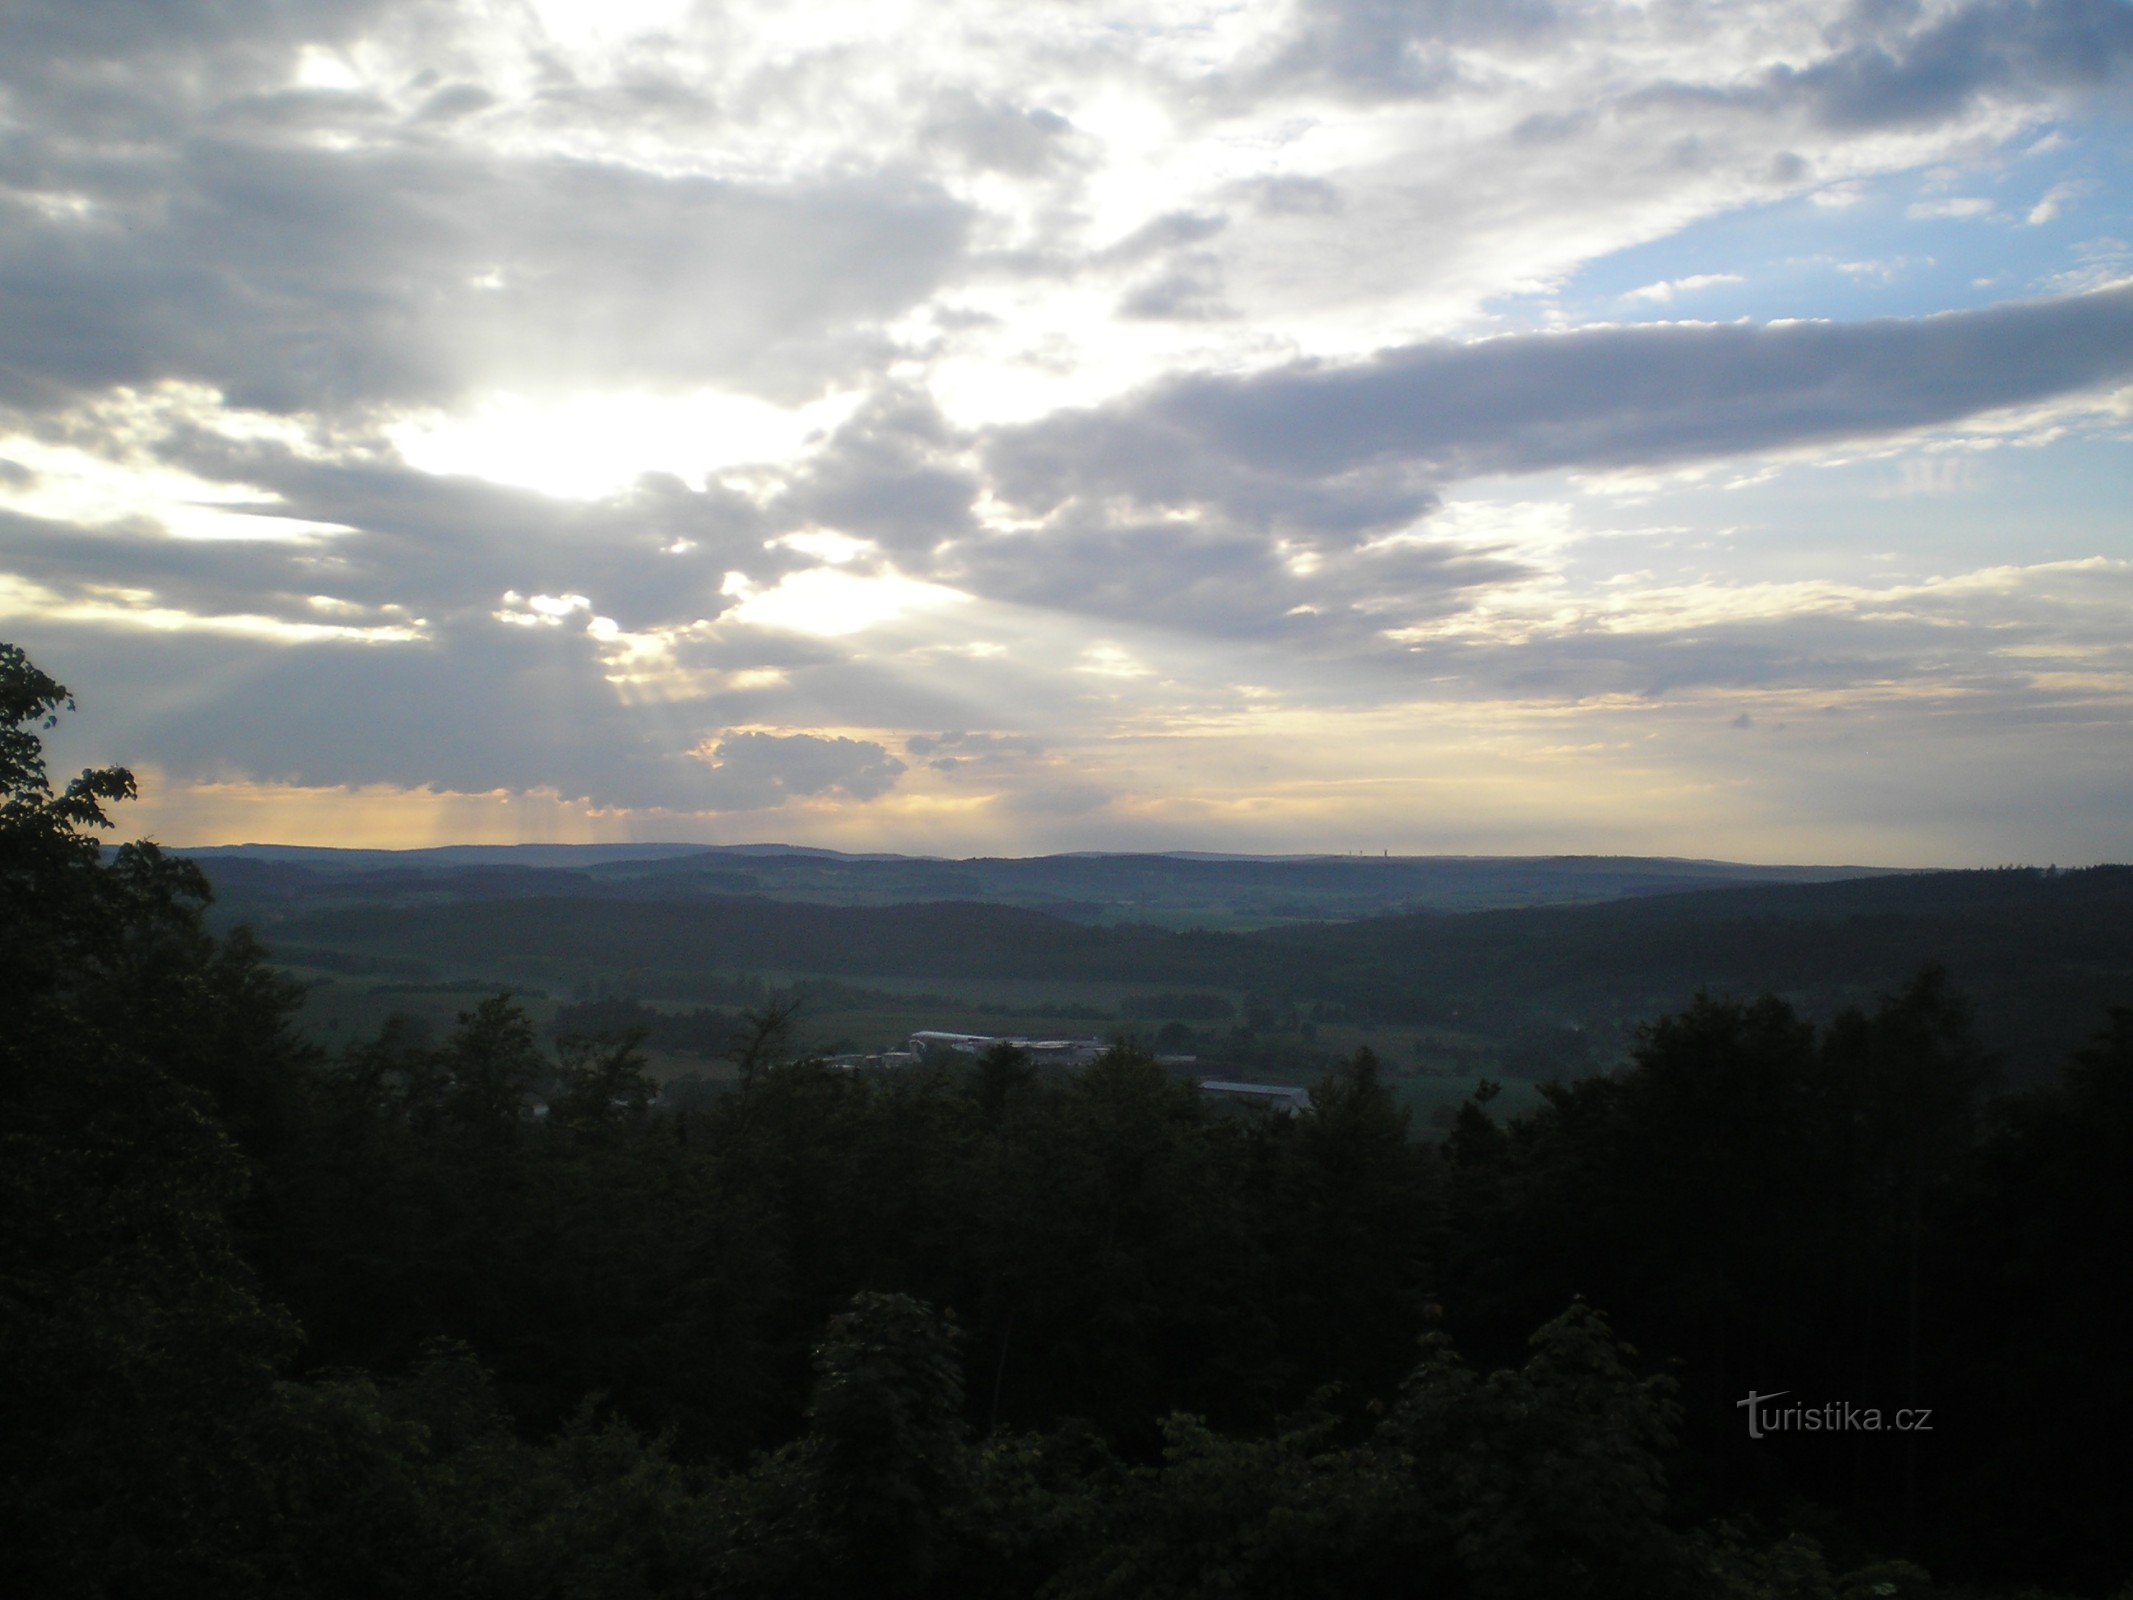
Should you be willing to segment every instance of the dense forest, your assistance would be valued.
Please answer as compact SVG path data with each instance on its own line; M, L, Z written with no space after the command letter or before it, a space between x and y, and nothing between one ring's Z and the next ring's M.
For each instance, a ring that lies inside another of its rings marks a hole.
M726 1036L732 1086L687 1110L660 1103L631 1032L542 1038L508 994L479 1001L440 1039L395 1026L328 1054L293 1026L302 998L247 932L210 932L201 871L144 843L106 853L99 835L134 784L117 768L50 783L41 740L66 691L0 645L0 1410L0 1528L17 1592L48 1596L1442 1596L1492 1600L1719 1595L1744 1600L2116 1593L2133 1572L2133 1371L2123 1359L2122 1282L2133 1225L2133 1009L2096 1010L2052 1081L2005 1087L1964 996L1934 967L1819 1023L1782 1000L1701 1000L1643 1026L1622 1069L1547 1088L1532 1111L1498 1117L1485 1086L1434 1141L1409 1125L1367 1053L1326 1074L1298 1118L1222 1114L1128 1047L1073 1075L1040 1077L1008 1049L966 1068L854 1074L788 1056L775 1006ZM1850 1427L1754 1427L1748 1395L1844 1412Z
M1857 867L1800 867L1636 857L1442 857L1340 856L1250 857L1152 853L1082 853L1026 858L937 859L775 846L610 845L448 846L396 851L253 845L211 847L192 852L224 887L240 888L250 899L295 903L358 903L367 898L424 899L525 897L678 900L737 897L823 905L896 906L945 901L1020 906L1075 920L1181 927L1255 927L1411 912L1590 902L1729 886L1839 881L1885 874Z
M2133 983L2133 867L1937 872L1656 892L1652 884L1593 903L1428 912L1237 931L1084 921L1025 906L945 899L885 907L703 892L687 860L632 863L629 877L502 867L322 874L284 863L215 855L204 860L223 899L218 926L253 925L289 960L431 980L474 977L558 994L616 990L680 1007L727 1003L706 976L746 974L812 983L912 983L969 1004L1000 984L1121 985L1172 995L1225 992L1242 1016L1336 1018L1386 1030L1449 1030L1468 1037L1496 1076L1566 1075L1619 1058L1641 1022L1688 1004L1702 987L1743 997L1778 991L1819 1022L1901 987L1928 959L1943 963L1978 1009L1978 1027L2013 1084L2046 1083ZM1328 870L1367 876L1381 862L1257 863L1261 876ZM1201 1040L1197 1048L1236 1057L1241 1041Z

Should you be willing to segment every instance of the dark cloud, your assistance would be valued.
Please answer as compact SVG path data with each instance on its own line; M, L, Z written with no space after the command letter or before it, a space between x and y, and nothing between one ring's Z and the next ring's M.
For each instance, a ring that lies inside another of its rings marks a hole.
M495 95L476 83L454 83L435 90L423 102L417 116L423 122L451 122L486 110L497 103Z
M14 630L39 658L64 667L76 692L97 707L97 727L127 759L196 777L240 774L310 785L402 784L471 792L549 787L611 806L689 805L713 793L714 781L685 752L717 726L718 706L630 709L603 678L593 643L579 630L505 627L483 620L437 626L422 643L379 645L332 641L296 648L268 640L49 621Z
M923 147L952 155L969 166L1019 177L1037 177L1071 165L1073 125L1069 119L1045 108L1023 106L983 97L967 89L944 92L936 98L918 133Z
M9 6L3 80L12 124L0 147L0 296L13 310L0 326L0 376L17 402L58 405L70 394L176 378L212 385L237 402L285 412L452 400L479 386L690 386L716 381L784 398L804 397L880 352L873 325L927 294L962 246L965 210L925 183L850 168L814 182L747 183L473 149L453 142L449 127L498 104L467 58L461 8L419 0L158 0L58 0ZM653 126L710 114L699 93L640 67L593 88L557 72L541 92L548 118ZM442 63L392 92L292 85L299 52L363 41L406 59Z
M1215 519L1134 523L1089 522L1067 516L1034 533L990 537L958 545L944 562L943 575L960 586L995 599L1115 621L1232 638L1284 637L1304 644L1348 642L1457 610L1472 591L1531 577L1534 570L1502 553L1444 542L1389 541L1360 547L1331 540L1312 547Z
M1640 326L1405 347L1353 365L1305 364L1242 377L1195 376L1162 383L1113 407L1059 416L996 435L987 456L1005 493L1040 512L1093 496L1121 496L1147 506L1225 505L1236 513L1355 529L1426 509L1429 483L1489 474L1639 465L1724 456L1951 422L1993 408L2048 399L2133 374L2133 287L2106 292L1918 319L1752 326Z
M12 0L6 9L6 48L0 52L0 76L17 130L51 130L69 147L166 147L189 122L212 120L326 130L356 106L374 114L380 108L369 96L288 88L299 54L307 45L335 49L381 35L421 49L450 29L451 8L437 0Z
M1512 142L1518 146L1540 147L1560 145L1591 136L1600 125L1600 118L1593 109L1581 107L1570 111L1536 112L1522 119L1511 131Z
M1070 756L1049 752L1039 740L1023 735L954 730L935 736L913 735L904 742L907 753L922 761L928 770L952 782L976 785L989 792L995 816L1019 820L1094 817L1119 799L1116 789L1094 780L1085 763Z
M1767 90L1779 99L1802 99L1821 122L1841 130L1932 123L1957 115L1983 94L2010 93L2025 97L2067 89L2093 89L2113 80L2133 61L2133 9L2121 0L1981 0L1940 13L1915 32L1891 28L1890 21L1915 16L1915 8L1865 0L1851 18L1853 32L1865 35L1833 55L1804 68L1779 68L1768 79Z
M1172 379L1114 405L997 432L981 447L996 493L1043 521L1037 531L960 540L942 560L942 577L994 598L1222 635L1350 645L1461 610L1476 590L1516 583L1535 574L1508 552L1416 537L1411 531L1437 504L1434 485L1479 475L1644 466L1854 438L1955 421L1993 408L2047 399L2133 374L2133 288L1916 320L1762 326L1641 326L1408 347L1356 365L1304 364L1254 375Z
M1110 266L1138 264L1210 240L1227 229L1228 219L1221 215L1203 212L1179 211L1160 215L1096 254L1092 259L1098 265Z
M892 553L922 556L946 540L966 535L975 527L971 509L983 486L963 455L971 441L948 425L929 396L893 387L871 397L798 472L787 489L772 502L767 514L787 529L818 525L877 541Z
M435 625L420 643L374 644L332 641L301 646L200 632L169 633L64 621L9 625L8 633L57 670L95 711L98 739L128 760L199 779L238 774L307 785L395 784L475 793L549 788L605 806L731 811L764 809L794 797L829 796L865 802L891 789L905 765L871 740L729 731L755 697L714 695L676 702L623 694L605 679L596 643L581 628L507 627L482 618Z
M1541 632L1509 642L1472 638L1424 642L1407 651L1411 669L1470 694L1551 701L1601 700L1624 697L1655 701L1716 690L1839 690L1863 684L1950 682L1964 675L1951 658L1949 623L1967 620L1953 615L1939 621L1902 616L1867 618L1840 613L1708 618L1626 632L1595 622Z
M263 50L286 50L304 43L342 40L360 35L403 0L177 0L141 4L134 0L16 0L7 7L9 76L28 78L57 71L164 57L188 60L218 50L242 46Z
M1119 314L1132 320L1213 321L1237 317L1238 311L1223 299L1221 261L1211 253L1194 251L1123 295L1118 305Z
M986 758L1010 755L1025 756L1040 754L1043 748L1037 741L1026 736L954 730L935 735L914 734L904 742L907 753L924 758L937 756L944 752L951 758Z
M549 55L536 58L543 71L532 103L544 124L567 124L594 132L619 126L668 138L697 142L717 135L724 109L701 84L681 79L652 60L640 59L621 66L612 78L596 82L583 82Z
M711 806L721 810L752 810L773 807L792 797L832 796L863 802L887 793L907 767L875 742L801 734L779 735L763 732L728 733L702 754L713 779Z
M876 176L770 188L591 164L395 146L349 150L191 138L174 150L87 158L13 149L0 159L0 181L87 197L85 215L55 217L22 200L0 200L0 298L19 310L0 324L0 369L19 393L191 380L219 388L232 402L279 412L449 401L485 384L546 392L565 385L688 387L717 382L791 401L878 353L875 325L931 292L962 246L966 213L938 190Z
M1529 42L1564 26L1563 9L1549 0L1307 0L1299 9L1294 31L1266 75L1270 81L1325 84L1351 94L1374 97L1402 97L1439 92L1457 82L1460 75L1454 52L1460 46L1510 41Z
M1115 502L1129 514L1186 511L1214 513L1237 527L1359 534L1399 527L1435 508L1436 490L1403 459L1373 459L1315 470L1255 456L1249 440L1222 438L1190 419L1173 420L1164 412L1185 385L1168 385L1100 410L1060 413L1034 424L999 431L986 444L983 457L996 494L1043 516L1071 502L1098 509ZM1246 378L1199 383L1250 385L1271 380Z
M2029 103L2066 93L2092 92L2122 81L2133 62L2133 9L2122 0L1975 0L1927 15L1905 0L1860 0L1830 34L1831 52L1803 65L1780 65L1747 85L1672 81L1630 94L1628 103L1674 109L1712 106L1765 112L1799 110L1826 129L1842 134L1931 126L1954 119L1989 97Z
M254 480L282 493L300 516L353 526L360 531L323 542L338 594L355 599L394 598L442 606L490 606L503 591L587 594L600 612L638 629L718 616L729 603L719 592L726 572L739 568L767 582L805 561L763 548L763 521L751 501L723 488L692 489L671 476L649 475L630 490L597 502L564 501L476 479L434 477L399 467L287 462Z
M1345 209L1346 199L1339 187L1326 179L1294 176L1276 176L1254 180L1239 187L1256 211L1266 216L1281 217L1329 217L1338 215Z

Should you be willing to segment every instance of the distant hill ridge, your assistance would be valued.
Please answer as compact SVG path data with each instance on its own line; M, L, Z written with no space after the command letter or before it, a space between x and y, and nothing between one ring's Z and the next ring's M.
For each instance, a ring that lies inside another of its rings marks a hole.
M1722 870L1729 873L1835 875L1885 874L1923 870L1862 865L1754 864L1695 857L1614 855L1585 852L1525 854L1452 853L1400 854L1361 852L1224 852L1193 850L1078 850L1019 857L916 855L898 852L856 852L775 842L724 845L684 842L461 844L393 849L246 842L232 845L168 846L173 853L200 858L245 857L332 866L337 863L421 865L425 863L566 865L695 857L789 855L850 861L957 862L1012 862L1154 860L1219 863L1302 863L1457 864L1548 863L1625 864Z
M825 904L878 905L965 901L1037 908L1079 920L1149 922L1168 927L1247 928L1413 912L1597 901L1682 890L1759 884L1824 882L1884 874L1888 869L1854 866L1766 866L1702 860L1613 856L1471 856L1239 855L1198 852L1083 852L1030 857L955 858L853 853L774 844L734 846L616 845L447 846L406 852L247 844L190 851L228 887L303 899L340 897L351 891L476 898L546 893L670 899L736 895Z
M221 916L253 921L273 949L420 963L433 971L584 990L611 980L648 995L686 995L705 972L748 972L863 980L1084 982L1215 991L1408 1025L1504 1032L1532 1028L1622 1029L1681 1006L1700 989L1744 995L1774 990L1821 1012L1898 988L1926 962L1940 962L1975 1001L2018 1078L2046 1069L2099 1023L2105 1006L2133 1004L2133 868L2005 869L1752 884L1626 895L1588 903L1415 912L1231 930L1061 915L1045 908L947 897L899 904L853 904L716 893L661 877L602 884L593 874L485 869L428 880L407 873L310 879L303 891L246 882L254 868L286 873L275 863L209 861L224 897Z

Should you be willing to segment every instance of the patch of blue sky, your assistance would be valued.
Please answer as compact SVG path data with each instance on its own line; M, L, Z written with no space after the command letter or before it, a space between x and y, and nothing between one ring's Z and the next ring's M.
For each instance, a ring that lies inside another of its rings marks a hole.
M1810 193L1708 217L1667 236L1591 261L1550 297L1525 297L1502 308L1513 318L1590 323L1799 318L1840 320L1923 315L2076 290L2133 273L2133 145L2126 122L2112 121L2036 132L1987 163L1917 169L1834 185Z

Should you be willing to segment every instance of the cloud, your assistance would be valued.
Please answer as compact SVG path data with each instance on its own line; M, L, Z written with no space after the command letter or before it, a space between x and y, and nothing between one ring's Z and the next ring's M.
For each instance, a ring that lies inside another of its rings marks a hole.
M110 758L154 764L183 779L245 775L308 786L391 784L469 793L551 790L597 807L695 812L759 810L803 798L871 801L891 788L904 765L871 740L733 729L744 715L793 716L794 693L774 687L728 691L710 664L721 655L760 660L755 639L710 639L679 651L690 658L685 697L639 693L610 681L608 651L582 626L582 612L554 626L511 626L486 618L436 624L416 643L371 645L322 640L303 644L183 629L121 629L96 621L76 622L48 609L0 629L60 668L95 714L94 734Z
M251 775L315 785L354 785L385 781L471 792L548 787L608 804L656 804L692 793L690 764L665 747L653 720L627 715L601 674L594 644L582 631L466 624L439 627L421 644L376 647L325 642L299 646L214 636L195 629L149 632L70 624L48 616L9 625L38 653L64 665L85 703L97 706L96 731L129 761L151 762L189 776Z
M1129 291L1118 303L1119 315L1134 320L1195 322L1223 320L1239 314L1222 296L1220 259L1208 253L1190 253Z
M945 90L935 100L918 133L925 146L948 153L975 168L1020 177L1042 176L1072 161L1073 123L1055 111L984 97L967 87Z
M1369 639L1386 626L1410 623L1460 609L1474 592L1531 578L1535 570L1498 548L1412 538L1306 544L1220 521L1086 521L1070 516L1053 519L1041 532L967 540L947 554L943 569L958 585L995 600L1219 637L1246 638L1282 637L1301 644L1324 646Z
M1977 197L1950 197L1941 199L1914 203L1907 208L1906 215L1913 220L1980 220L1990 217L1994 211L1991 200Z
M287 63L302 46L343 44L369 33L390 11L405 9L402 0L313 0L309 4L269 0L162 0L148 7L119 0L24 0L10 8L6 77L33 105L65 100L76 109L102 103L115 112L127 97L115 91L110 68L122 66L141 83L179 90L204 59L220 59L230 74L216 89L224 94L285 77Z
M876 393L791 479L771 503L767 515L791 526L819 525L876 542L891 552L921 553L975 528L972 508L984 485L963 455L970 441L947 424L929 396L894 387Z
M1633 326L1404 347L1359 364L1307 363L1241 376L1195 375L1162 382L1116 403L990 434L979 447L996 493L1033 521L1014 531L959 539L943 553L940 574L968 591L1025 604L1236 638L1281 638L1310 647L1380 648L1382 636L1424 626L1541 576L1530 556L1512 547L1429 536L1438 485L1484 475L1647 467L1905 432L2093 388L2133 375L2133 288L1926 318L1835 324Z
M1972 716L2041 714L2067 700L2067 679L2088 679L2082 696L2118 723L2133 687L2133 653L2124 639L2123 609L2133 594L2133 564L2104 557L1988 567L1912 581L1638 581L1599 597L1567 594L1558 584L1503 598L1487 616L1453 618L1440 628L1416 630L1411 642L1417 671L1456 675L1470 693L1596 701L1618 696L1658 702L1732 689L1907 697L1965 706Z
M1690 292L1714 286L1743 282L1741 275L1732 273L1690 275L1675 279L1658 281L1627 292L1625 298L1642 299L1663 303L1669 302L1679 293Z
M1542 0L1307 0L1297 10L1294 30L1265 74L1271 80L1322 84L1368 98L1404 97L1442 92L1460 79L1458 47L1512 43L1523 45L1570 27L1573 7Z
M2133 64L2133 12L2117 0L1978 0L1931 12L1868 1L1855 5L1846 30L1853 36L1846 48L1803 68L1779 67L1765 81L1774 97L1803 102L1820 122L1839 129L1902 127L1950 119L1987 94L2022 97L2102 87ZM1902 25L1923 14L1923 26Z
M1398 729L1487 701L1476 727L1695 706L1696 738L1739 714L1806 744L1787 696L1906 704L1984 739L1990 717L2123 720L2122 572L2076 564L1996 577L2035 525L2069 558L2117 551L2116 422L2049 439L2133 364L2123 244L2096 239L2032 261L2003 227L1962 229L1960 263L1888 257L1890 174L1923 173L1934 214L2049 223L2112 183L2080 121L2133 61L2125 6L2100 0L1745 0L1723 7L1526 0L1303 0L1291 7L1035 8L978 0L901 17L702 6L435 5L427 0L32 0L9 11L0 222L0 616L94 698L118 756L237 792L437 796L442 817L501 792L655 821L784 804L823 830L837 808L950 845L970 818L1067 844L1178 841L1251 812L1273 759L1312 838L1346 784L1419 816ZM1714 289L1766 320L1871 304L1919 312L1939 282L2044 283L2085 296L1925 317L1574 327L1583 267L1611 257L1640 319ZM1873 441L1989 419L2033 450L1892 457ZM1635 478L1669 537L1599 541L1601 483ZM1444 493L1558 505L1548 527L1445 514ZM1704 471L1706 462L1873 453L1859 472Z
M1018 763L1043 754L1043 747L1038 741L1027 736L951 729L938 735L914 734L905 740L906 752L936 770L950 772Z
M392 466L311 460L289 447L174 427L163 455L196 473L270 491L280 513L354 530L287 541L178 541L139 526L80 531L21 518L13 525L11 570L61 594L124 588L200 614L260 614L307 626L347 619L374 627L494 617L505 594L585 596L584 614L550 620L641 636L756 610L806 621L807 593L929 583L999 602L1232 638L1282 638L1316 649L1359 644L1459 612L1481 594L1531 581L1540 571L1512 548L1427 533L1440 484L1482 474L1647 466L1908 430L2078 390L2133 372L2133 290L2121 290L1924 319L1845 324L1639 326L1406 347L1362 364L1300 364L1239 377L1181 377L1105 407L977 434L951 429L924 395L894 389L877 396L766 494L647 477L628 493L588 504ZM852 592L849 631L877 626L899 612ZM1015 527L982 524L975 509L986 494L1025 515Z
M849 738L747 731L725 734L696 752L714 775L708 803L719 810L753 810L774 807L789 798L837 797L862 803L887 794L907 767L877 743Z
M726 573L739 566L767 582L808 563L798 553L764 548L766 527L754 503L724 488L691 489L670 477L651 477L605 502L564 501L473 479L440 478L387 462L345 463L310 460L280 446L242 443L196 432L164 441L168 456L203 474L270 489L280 513L353 530L293 539L178 539L140 520L90 528L19 517L6 522L5 567L49 585L150 590L164 603L200 610L256 610L279 616L316 618L318 599L356 607L398 606L409 616L487 615L505 592L587 595L599 613L635 630L717 617L734 603L723 587Z
M86 197L84 215L54 217L18 199L0 198L0 297L39 311L0 322L0 364L20 393L71 394L178 379L214 387L233 403L279 413L452 403L494 386L543 393L572 386L690 388L708 383L799 402L878 355L878 325L931 293L964 244L964 209L935 187L882 174L768 185L602 164L395 145L344 150L202 137L163 151L44 157L36 182Z
M1214 505L1330 529L1365 527L1427 508L1431 484L1480 475L1687 461L1899 432L2091 388L2133 374L2133 287L1920 319L1715 326L1637 326L1406 346L1357 364L1307 363L1244 376L1192 376L1168 380L1108 408L1060 416L995 436L987 456L1006 494L1042 513L1069 501L1113 494L1150 506Z
M1036 738L1021 734L953 730L937 735L914 734L905 740L905 749L946 792L960 802L980 799L988 823L1020 828L1069 820L1085 827L1103 821L1121 798L1117 773L1105 771L1103 754L1097 750L1052 751Z
M2024 216L2030 226L2042 226L2058 219L2069 203L2085 196L2093 190L2093 184L2082 180L2065 180L2055 184L2043 194Z

